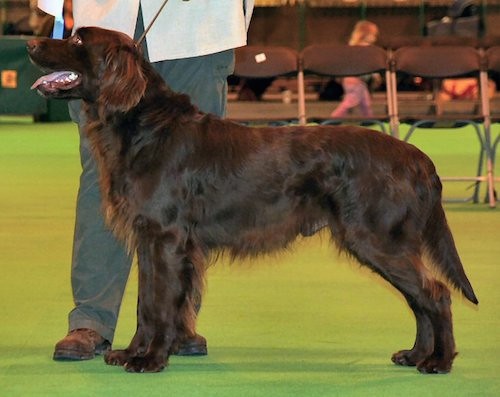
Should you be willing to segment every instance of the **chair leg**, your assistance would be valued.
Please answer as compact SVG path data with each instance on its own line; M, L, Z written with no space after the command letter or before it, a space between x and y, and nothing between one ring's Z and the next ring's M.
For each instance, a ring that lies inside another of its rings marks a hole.
M497 139L492 147L489 142L489 137L487 133L485 133L485 139L484 139L478 124L468 121L466 122L474 128L480 144L480 148L478 158L477 169L475 177L466 177L458 179L460 180L474 180L474 190L471 197L464 199L464 201L472 200L473 203L479 203L479 199L481 182L484 178L482 175L484 162L486 156L486 168L487 174L486 178L488 186L488 202L492 208L495 206L496 200L491 198L495 195L493 186L494 180L493 174L494 166L494 149L500 140L500 135ZM421 125L425 124L426 120L420 120L411 125L404 138L404 142L408 142L410 138L413 134ZM452 180L457 180L456 178Z
M497 199L494 185L495 181L494 171L495 163L496 148L500 140L500 135L496 138L495 142L491 143L491 132L490 125L485 126L485 137L487 148L487 179L488 187L487 198L490 208L495 208Z
M476 176L477 178L474 185L474 192L472 198L473 203L478 203L479 201L479 196L480 184L481 182L479 178L481 177L483 167L484 155L485 150L482 146L480 149L478 162Z
M487 173L488 195L488 199L489 207L491 208L495 208L496 206L496 194L494 184L494 163L492 158L488 158L487 161Z
M408 142L411 136L415 131L417 127L417 124L415 124L410 127L403 140L406 142Z
M489 157L489 151L488 146L487 139L483 140L481 132L479 127L476 123L471 124L474 128L476 132L478 139L480 143L480 150L477 169L475 186L474 191L472 198L473 198L473 203L479 203L479 193L482 173L483 167L484 157L485 151L487 161Z

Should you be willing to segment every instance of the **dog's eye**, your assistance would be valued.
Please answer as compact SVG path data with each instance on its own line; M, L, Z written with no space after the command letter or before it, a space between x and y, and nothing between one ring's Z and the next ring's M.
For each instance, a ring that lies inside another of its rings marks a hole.
M83 43L79 35L74 35L72 38L72 44L77 45L75 46L79 46L83 44Z

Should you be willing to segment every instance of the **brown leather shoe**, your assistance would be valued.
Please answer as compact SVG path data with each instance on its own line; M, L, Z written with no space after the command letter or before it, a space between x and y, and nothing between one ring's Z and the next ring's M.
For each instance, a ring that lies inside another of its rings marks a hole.
M208 354L207 348L207 344L206 340L203 336L196 334L194 337L185 339L172 349L172 354L179 356L203 356Z
M55 350L52 358L57 361L74 361L87 360L95 358L95 355L99 355L104 353L111 348L110 342L105 339L93 330L85 328L71 330L67 336L58 342L55 346Z

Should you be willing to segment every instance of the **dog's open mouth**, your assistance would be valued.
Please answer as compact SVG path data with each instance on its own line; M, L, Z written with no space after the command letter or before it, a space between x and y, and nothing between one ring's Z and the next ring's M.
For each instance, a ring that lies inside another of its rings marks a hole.
M72 71L58 71L42 76L35 81L31 87L31 89L36 89L44 94L48 94L55 93L59 91L66 91L70 90L79 85L81 80L81 76L77 73Z

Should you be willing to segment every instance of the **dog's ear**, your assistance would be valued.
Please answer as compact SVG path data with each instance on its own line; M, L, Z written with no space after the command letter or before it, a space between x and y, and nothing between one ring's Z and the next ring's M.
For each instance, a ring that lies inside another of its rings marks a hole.
M112 111L126 112L136 106L144 95L146 90L147 82L143 71L141 67L141 56L136 50L125 47L118 47L107 52L104 62L104 69L101 75L100 90L99 100L104 103L108 111Z

